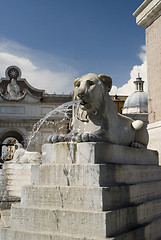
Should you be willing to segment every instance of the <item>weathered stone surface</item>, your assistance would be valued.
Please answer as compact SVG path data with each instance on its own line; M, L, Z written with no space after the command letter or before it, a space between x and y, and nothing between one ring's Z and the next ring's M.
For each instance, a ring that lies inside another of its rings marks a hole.
M161 110L160 106L161 86L160 75L161 77L161 40L160 42L161 36L161 16L160 16L146 29L146 39L147 45L146 43L147 65L148 86L149 96L149 100L148 104L149 116L148 115L149 121L148 130L150 142L149 141L149 146L150 148L158 151L159 153L159 163L161 166ZM158 4L160 8L160 15L161 15L161 2L157 0L160 3Z
M94 160L94 163L105 163L130 164L157 164L158 162L158 153L154 151L148 150L142 150L134 148L123 146L113 144L99 143L90 143L84 144L86 143L80 143L77 148L79 149L77 150L78 156L78 163L87 163L85 162L93 163Z
M104 238L88 237L84 238L83 236L79 236L65 235L51 232L49 233L43 232L23 231L19 231L11 229L7 229L7 231L4 227L0 233L0 239L4 239L11 240L15 239L18 240L39 240L115 240L115 239L119 240L124 240L122 239L123 238L119 239L119 237L115 238ZM134 239L127 239L130 240L136 240L136 238ZM142 240L141 238L140 240Z
M145 149L140 150L135 148L106 143L93 143L95 142L87 143L68 143L62 142L64 143L48 144L44 144L42 147L42 159L43 163L62 164L68 164L73 163L81 164L104 163L109 164L107 163L128 164L149 164L153 165L158 164L158 155L157 151L153 151Z
M1 170L5 171L5 178L6 188L9 197L21 197L21 187L26 184L31 184L31 164L18 164L9 162L4 164L3 165L3 169Z
M95 163L95 160L86 161L84 154L87 150L82 145L86 145L91 147L91 159L94 159L97 154L93 154L93 151L97 152L97 147L91 143L83 143L78 151L78 144L74 146L76 151L72 153L75 160L72 162L70 158L71 149L65 143L62 152L60 147L64 143L55 144L54 151L58 151L57 153L52 153L53 144L47 144L51 151L52 159L47 159L46 153L42 165L33 165L31 169L32 171L32 178L31 185L22 186L22 195L21 204L13 204L11 211L11 227L8 229L2 228L0 240L60 240L103 240L107 239L114 240L155 240L161 236L161 231L159 225L161 217L161 167L157 166L156 152L150 151L151 157L154 157L155 164L143 164L142 158L140 164L135 165L135 158L130 159L133 164L100 163ZM53 156L59 156L59 151L62 158L54 159ZM135 149L134 153L142 150ZM152 237L150 232L154 232ZM44 149L46 151L46 144ZM80 161L78 159L85 159ZM150 163L154 162L149 160Z
M27 229L30 231L46 231L50 232L68 234L72 235L76 235L90 237L110 237L124 231L132 228L137 224L136 211L136 207L132 207L124 208L118 210L106 212L85 211L63 210L57 210L50 208L42 208L34 207L34 209L24 206L18 207L14 206L12 209L12 217L11 222L13 229L23 229L23 230Z
M148 1L144 1L139 7L133 14L136 18L136 23L139 25L145 27L143 28L147 28L151 25L157 20L160 15L161 9L161 4L160 0L152 0Z
M11 240L15 239L18 240L29 240L27 239L34 240L85 240L83 239L90 240L155 240L159 240L161 235L161 230L160 226L161 224L161 220L159 219L153 222L141 227L139 227L133 230L120 235L118 235L115 237L110 238L106 237L107 238L88 237L84 238L83 236L77 236L58 234L50 232L46 233L47 232L43 232L23 231L19 230L19 231L11 229L2 229L0 233L0 239L4 239Z
M91 187L98 186L107 186L112 185L144 183L144 182L157 181L161 180L161 167L153 165L146 166L142 165L116 165L94 164L58 164L54 165L46 164L47 165L36 166L32 166L32 183L34 184L50 186L93 186Z
M7 164L3 164L3 166L6 166L2 169L0 169L0 210L4 210L9 209L11 208L11 204L14 202L19 202L20 200L20 193L18 197L12 190L10 192L10 187L12 188L13 181L11 184L11 180L9 176L12 174L15 174L13 173L12 172L10 168L8 173L7 170L7 168L4 168L8 165ZM15 187L15 189L17 185L19 189L17 190L20 190L21 183L20 185L19 183L20 187L16 181ZM31 170L30 172L30 177L31 175Z
M160 240L161 238L161 227L160 229L161 223L161 219L156 219L154 221L144 225L133 230L118 236L118 239L117 237L113 239L120 240Z
M136 206L118 209L113 211L106 211L102 212L96 211L69 210L64 210L52 208L42 207L44 208L39 208L35 206L34 208L21 205L21 207L14 205L12 208L12 223L13 229L27 229L31 231L45 231L75 235L83 235L87 237L105 237L109 237L114 236L126 230L126 231L131 229L137 225L148 223L155 219L161 215L161 199L159 199Z
M2 210L4 211L0 211L0 228L5 227L9 227L10 225L10 210Z
M159 160L161 166L161 110L160 106L161 86L160 75L161 77L161 40L160 42L161 36L161 0L151 0L149 1L147 0L135 11L134 16L136 16L136 23L146 28L146 47L147 67L148 89L148 99L149 97L148 106L148 119L150 124L148 128L149 136L149 147L152 149L157 149L159 152Z
M29 205L34 205L42 207L47 206L58 208L67 209L87 210L95 210L102 211L100 210L106 211L111 209L115 209L127 206L134 204L140 204L154 199L161 198L161 181L157 182L154 182L123 186L98 187L67 187L31 186L23 186L22 191L22 196L21 200L22 204Z
M157 122L149 124L148 125L149 141L148 148L149 148L156 151L157 150L159 154L159 165L161 165L161 121L157 121Z

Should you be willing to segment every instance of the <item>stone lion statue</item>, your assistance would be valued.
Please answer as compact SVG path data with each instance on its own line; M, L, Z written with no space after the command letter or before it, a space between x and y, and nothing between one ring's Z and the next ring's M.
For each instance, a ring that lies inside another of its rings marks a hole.
M139 120L135 121L129 118L118 113L115 105L109 95L112 85L112 81L111 77L102 74L98 75L90 73L76 79L74 83L74 100L79 100L80 104L78 110L75 114L73 112L72 132L66 135L59 135L55 134L49 137L50 142L74 141L79 142L107 142L122 145L135 147L142 148L146 147L148 143L148 134L143 122Z
M17 143L15 147L16 149L13 157L12 162L17 163L21 163L19 164L26 163L41 163L41 154L37 152L30 152L24 149L22 145L19 143Z

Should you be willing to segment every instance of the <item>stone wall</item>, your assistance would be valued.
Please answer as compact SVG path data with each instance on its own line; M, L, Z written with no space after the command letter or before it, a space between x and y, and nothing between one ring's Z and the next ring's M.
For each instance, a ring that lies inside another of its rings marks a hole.
M161 166L161 0L145 0L137 10L133 14L136 18L136 23L146 29L146 39L147 61L147 66L148 88L148 105L149 123L148 127L149 137L149 143L148 148L156 150L159 152L159 160Z
M161 94L161 16L155 20L156 21L147 28L146 29L146 38L147 58L147 65L148 83L149 105L148 103L149 109L148 108L149 115L149 123L152 123L161 120L161 100L160 102Z

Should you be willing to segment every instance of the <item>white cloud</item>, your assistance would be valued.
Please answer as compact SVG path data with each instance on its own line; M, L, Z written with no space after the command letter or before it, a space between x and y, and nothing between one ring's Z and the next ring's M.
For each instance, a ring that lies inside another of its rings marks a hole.
M135 80L137 76L138 78L138 74L139 72L141 77L144 82L144 91L148 92L147 91L148 87L147 80L147 71L146 54L146 50L145 46L142 46L141 49L140 53L138 55L141 60L143 63L140 65L139 66L135 65L131 71L130 75L130 79L126 84L119 88L118 88L115 86L113 86L110 92L110 95L123 95L127 96L131 94L135 91L135 84L133 83Z
M62 60L57 57L31 49L27 48L20 44L16 42L0 38L0 77L5 77L5 72L6 68L12 65L16 65L21 69L23 78L26 78L30 85L34 87L40 89L44 89L48 93L63 93L70 93L73 89L73 84L74 80L78 75L78 71L65 62L67 61ZM144 90L147 91L147 86L146 63L146 51L145 46L142 46L138 56L143 63L139 66L134 66L130 74L130 80L126 84L119 88L113 85L110 95L129 95L135 91L135 86L133 82L135 80L139 73L145 82L144 86Z
M4 70L11 65L16 65L21 69L22 73L22 77L26 78L29 83L34 87L39 89L43 89L49 93L63 93L61 92L67 93L71 92L73 88L73 84L74 80L77 75L77 71L69 65L65 63L61 60L48 54L43 53L26 48L18 43L2 39L0 39L0 76L3 77L5 76Z

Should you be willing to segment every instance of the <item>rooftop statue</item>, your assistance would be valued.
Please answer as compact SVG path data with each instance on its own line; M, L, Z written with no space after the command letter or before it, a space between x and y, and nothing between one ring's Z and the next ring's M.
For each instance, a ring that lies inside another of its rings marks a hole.
M73 126L71 133L64 135L59 135L55 134L49 137L49 141L54 143L55 142L71 141L80 142L107 142L126 146L130 146L140 148L145 148L148 143L148 134L143 122L139 120L134 121L131 119L118 113L114 103L109 95L112 85L112 81L111 77L102 74L98 75L90 73L76 79L74 83L74 100L80 100L80 104L77 111L76 115L73 115Z
M25 98L27 92L26 91L25 89L23 92L24 93L21 93L20 88L16 81L17 80L13 78L12 80L11 78L11 82L7 85L7 92L4 93L4 95L1 91L0 94L0 95L3 99L8 100L18 101L24 99L24 96Z
M20 92L20 88L16 82L16 80L15 79L11 79L11 83L9 83L7 87L7 91L9 95L10 99L15 99L21 96Z

